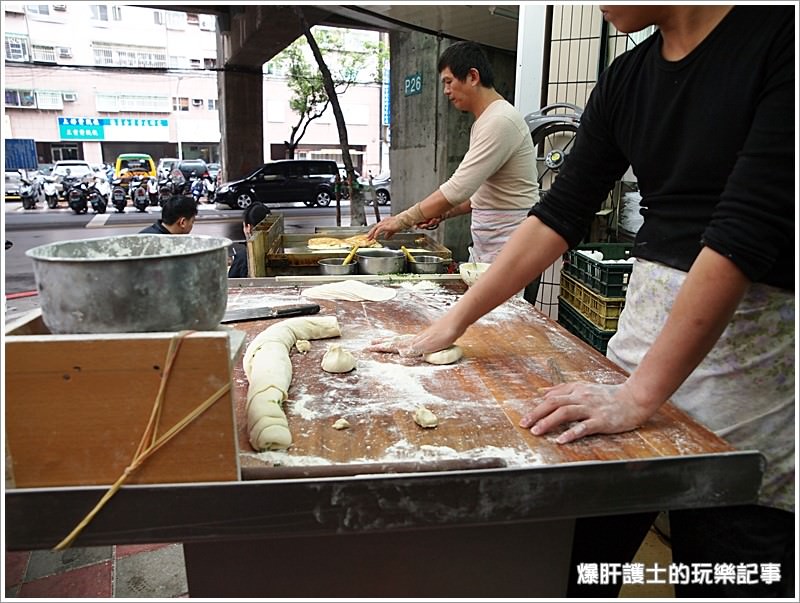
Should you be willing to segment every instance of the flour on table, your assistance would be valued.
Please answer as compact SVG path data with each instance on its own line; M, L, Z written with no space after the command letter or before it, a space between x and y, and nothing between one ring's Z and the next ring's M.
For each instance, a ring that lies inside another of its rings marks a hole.
M354 301L386 301L394 298L398 292L394 289L385 287L380 287L354 280L347 280L328 283L309 288L303 291L302 295L307 298L337 300Z

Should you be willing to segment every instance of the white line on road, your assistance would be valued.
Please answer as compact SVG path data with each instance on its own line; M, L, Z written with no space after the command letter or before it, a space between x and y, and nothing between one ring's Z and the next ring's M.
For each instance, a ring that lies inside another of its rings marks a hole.
M100 228L105 226L110 216L111 215L106 213L100 214L99 213L94 215L90 221L86 224L86 228Z

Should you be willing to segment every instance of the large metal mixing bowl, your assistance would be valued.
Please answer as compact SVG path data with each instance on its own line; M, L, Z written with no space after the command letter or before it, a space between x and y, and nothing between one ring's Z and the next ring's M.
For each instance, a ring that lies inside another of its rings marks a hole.
M137 234L52 243L27 250L26 255L32 259L43 319L50 331L55 334L177 331L182 330L209 330L217 328L227 306L227 248L232 242L227 238L198 235L159 235Z
M363 274L375 275L400 273L404 272L406 260L404 253L398 250L384 249L359 249L356 253L356 257L360 272Z

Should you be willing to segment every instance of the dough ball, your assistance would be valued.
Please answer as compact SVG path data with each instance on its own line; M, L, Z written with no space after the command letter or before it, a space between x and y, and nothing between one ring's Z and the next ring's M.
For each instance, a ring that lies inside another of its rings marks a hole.
M350 423L345 419L341 418L334 422L333 427L333 428L338 430L342 430L346 429L350 427Z
M413 417L416 424L424 428L435 428L438 424L438 418L428 409L423 406L419 406L416 410Z
M449 347L439 351L423 355L423 360L432 364L442 365L451 364L456 362L463 357L463 349L456 345L451 345Z
M323 357L321 366L324 371L331 373L345 373L353 370L356 366L356 361L352 354L338 345L331 345Z
M300 354L306 354L311 349L311 345L310 341L306 340L296 340L295 347Z

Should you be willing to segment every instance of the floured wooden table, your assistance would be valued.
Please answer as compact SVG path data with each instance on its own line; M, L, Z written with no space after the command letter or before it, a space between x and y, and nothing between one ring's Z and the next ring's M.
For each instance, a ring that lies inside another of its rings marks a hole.
M609 361L521 299L513 299L482 318L458 341L466 355L455 365L436 366L364 350L374 338L418 332L453 304L464 289L458 280L436 279L431 290L415 281L402 284L377 280L371 284L398 287L397 297L388 302L319 301L322 315L336 315L343 334L340 338L313 341L305 357L292 351L293 378L284 407L295 443L285 452L256 453L249 445L243 416L247 383L239 358L234 366L233 382L241 477L237 482L124 486L78 538L75 546L183 541L191 597L557 597L565 594L574 521L576 517L749 503L754 501L760 484L763 459L756 451L736 451L669 404L643 428L626 434L588 437L568 445L555 444L555 434L537 438L516 425L521 415L538 402L536 389L559 379L616 383L624 377ZM80 520L106 490L98 487L21 489L6 491L6 543L9 550L51 547ZM301 291L314 282L282 277L231 281L229 308L304 303ZM330 343L339 343L357 357L357 368L349 374L327 374L319 366ZM438 427L426 430L415 424L411 414L421 404L439 417ZM232 325L247 334L245 344L276 321L263 320ZM341 417L352 425L341 432L331 426Z

